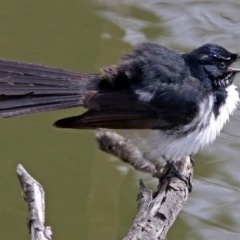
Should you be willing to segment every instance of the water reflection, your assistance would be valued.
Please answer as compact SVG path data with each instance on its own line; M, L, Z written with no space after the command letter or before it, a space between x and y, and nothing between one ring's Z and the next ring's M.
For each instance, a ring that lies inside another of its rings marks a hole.
M126 33L122 40L133 45L146 40L152 40L169 47L173 47L181 49L190 49L207 42L217 42L222 45L237 49L239 43L235 40L240 36L240 27L238 23L240 19L238 12L240 7L240 3L236 1L158 1L134 0L125 1L124 7L119 7L119 1L116 1L115 10L113 11L114 0L112 1L110 11L105 11L101 12L101 15L115 24ZM147 33L148 29L155 30L159 35L154 37L149 37ZM133 15L137 10L139 17ZM122 9L128 9L128 11L122 11ZM143 17L147 14L148 18ZM105 1L97 1L102 3ZM154 19L152 23L151 18Z

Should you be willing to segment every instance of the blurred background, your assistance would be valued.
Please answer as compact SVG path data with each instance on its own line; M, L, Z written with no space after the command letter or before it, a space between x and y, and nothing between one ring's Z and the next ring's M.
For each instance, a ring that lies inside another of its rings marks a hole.
M206 1L136 0L50 0L20 0L0 0L0 58L38 63L55 67L86 72L97 72L100 67L118 63L122 55L130 51L135 44L145 41L151 41L182 52L188 51L204 43L213 42L222 45L233 52L240 52L240 2L236 0L229 1L219 0ZM59 118L80 114L84 109L73 109L10 119L0 119L0 239L29 239L26 223L27 209L22 197L20 187L15 172L17 164L21 163L33 176L43 184L46 192L46 214L47 222L53 229L54 239L119 240L125 235L135 215L137 206L136 199L139 178L143 178L148 187L155 189L157 182L148 175L137 172L117 159L98 150L93 131L62 130L52 127L52 123ZM168 239L199 240L206 239L235 240L240 238L240 130L240 109L236 113L215 143L195 157L194 189L186 205L168 234ZM240 87L240 77L235 82Z

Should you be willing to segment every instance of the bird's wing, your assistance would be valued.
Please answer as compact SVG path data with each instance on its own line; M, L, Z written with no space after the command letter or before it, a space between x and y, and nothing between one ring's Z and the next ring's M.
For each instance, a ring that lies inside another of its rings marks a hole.
M90 110L81 115L62 119L58 120L55 124L55 126L62 128L90 129L99 128L126 129L164 129L173 127L170 123L161 118L164 114L159 111L154 107L148 104L139 102L138 98L134 94L127 91L119 91L121 92L107 93L88 92L83 99L83 105Z
M101 112L92 110L90 110L85 113L81 115L62 119L58 120L55 124L55 126L62 128L86 129L104 128L117 129L154 129L158 120L156 116L152 116L148 113L138 112L130 112L124 111L120 112L112 111Z

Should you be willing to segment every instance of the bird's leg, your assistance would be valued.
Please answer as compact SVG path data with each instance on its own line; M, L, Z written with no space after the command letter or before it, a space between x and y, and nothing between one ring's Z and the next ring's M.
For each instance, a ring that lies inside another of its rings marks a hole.
M181 173L172 159L169 159L164 156L163 157L167 163L167 164L172 172L173 172L175 176L181 180L188 186L189 190L190 193L192 190L192 184L189 178L184 175ZM191 159L192 162L193 160L193 159L190 155Z

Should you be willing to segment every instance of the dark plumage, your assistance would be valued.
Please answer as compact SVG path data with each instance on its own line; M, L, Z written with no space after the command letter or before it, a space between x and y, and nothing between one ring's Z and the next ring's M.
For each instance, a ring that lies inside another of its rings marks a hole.
M206 44L186 54L182 54L159 45L150 43L144 43L137 46L132 52L124 57L119 65L101 69L101 74L86 74L56 69L38 65L4 60L0 60L0 116L7 117L46 111L77 106L83 106L88 110L82 115L59 120L54 124L58 127L86 129L93 129L98 127L120 129L158 129L166 136L172 136L172 141L174 138L182 139L190 134L201 133L204 128L206 133L211 135L209 139L204 135L207 144L199 143L199 149L213 141L218 134L230 115L235 110L238 99L237 94L232 101L229 92L236 91L232 87L234 76L239 70L229 66L239 59L239 55L229 52L217 44ZM213 121L217 121L215 132L209 130ZM195 150L184 150L182 154L195 152Z

